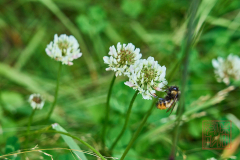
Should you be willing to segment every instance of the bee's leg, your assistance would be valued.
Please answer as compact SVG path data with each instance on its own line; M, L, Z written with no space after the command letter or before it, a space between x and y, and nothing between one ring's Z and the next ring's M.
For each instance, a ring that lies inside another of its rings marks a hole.
M150 93L154 98L158 98L156 94L152 93Z
M164 101L159 100L156 104L156 106L159 110L160 109L163 102Z
M160 102L157 102L156 105L156 107L157 109Z
M166 109L166 101L163 101L164 105L164 109Z

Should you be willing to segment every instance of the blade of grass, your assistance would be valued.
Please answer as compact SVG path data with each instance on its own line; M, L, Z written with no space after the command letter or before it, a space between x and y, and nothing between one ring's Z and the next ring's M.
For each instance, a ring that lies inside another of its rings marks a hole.
M221 154L221 159L219 160L224 160L231 157L236 152L239 147L240 143L240 134L238 137L234 139L231 143L227 145L223 151L222 156Z
M7 24L4 20L0 18L0 28L2 28L6 26L7 26Z
M102 61L102 58L106 55L107 51L106 51L104 46L103 41L99 33L97 33L93 34L89 33L89 37L91 38L92 42L95 52L95 53L98 57L99 61Z
M185 93L187 81L188 71L189 58L192 46L192 42L195 28L195 21L196 15L198 8L199 4L199 0L195 0L197 1L193 1L190 7L189 19L187 28L186 39L186 46L183 53L183 64L182 73L181 92L181 97L179 105L177 112L177 120L175 130L173 136L173 143L170 158L168 159L173 160L175 159L175 153L176 151L179 134L179 128L183 113L184 113L185 101Z
M78 157L82 160L87 160L86 155L85 157L84 153L75 151L76 150L80 151L81 150L80 148L73 139L73 138L70 137L66 135L62 135L61 133L61 136L65 142L69 147L71 149L73 149L73 151L77 156ZM58 124L55 124L53 128L54 129L57 131L68 133L67 131Z
M239 25L240 27L240 23L236 21L232 21L225 18L216 18L212 16L208 16L206 19L206 22L211 23L209 24L220 26L225 27L229 29L236 30L240 30Z
M16 63L14 67L15 67L15 68L20 70L26 63L30 58L39 44L40 44L40 41L41 43L44 37L45 39L45 32L46 34L45 30L46 31L44 27L40 27L37 32L33 37L25 49L23 50L18 58Z
M104 31L106 35L107 35L109 39L115 43L119 42L123 42L124 40L124 39L114 28L109 22Z
M130 25L132 29L139 37L143 41L147 44L151 44L157 41L158 42L163 42L170 41L172 37L172 34L170 33L163 33L165 32L157 33L159 32L155 33L149 33L141 24L137 22L134 22Z
M135 22L131 24L131 27L134 32L135 30L135 32L141 39L142 40L146 43L148 44L151 40L151 38L148 34L148 33L145 29L140 23L136 22Z
M203 0L199 6L199 9L198 9L196 17L200 18L199 19L195 30L195 34L197 34L205 21L211 11L217 2L217 0L210 0L212 1L207 0Z

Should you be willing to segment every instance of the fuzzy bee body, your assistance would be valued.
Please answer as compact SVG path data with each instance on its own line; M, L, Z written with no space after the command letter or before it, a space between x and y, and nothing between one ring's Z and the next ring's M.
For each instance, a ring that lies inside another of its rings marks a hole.
M162 99L158 101L157 104L157 108L163 110L169 108L173 102L173 100L170 100Z
M167 94L164 98L159 98L159 99L156 105L158 109L165 110L163 109L168 109L167 111L168 113L171 109L171 111L170 115L171 114L175 106L176 102L177 101L178 101L180 97L180 93L181 93L178 87L176 86L170 86L169 88L168 86L166 90ZM153 97L157 98L156 96Z

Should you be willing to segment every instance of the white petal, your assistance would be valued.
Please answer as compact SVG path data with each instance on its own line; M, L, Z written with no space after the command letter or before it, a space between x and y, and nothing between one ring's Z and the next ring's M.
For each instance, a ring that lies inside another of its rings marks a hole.
M135 85L132 83L128 81L126 82L124 82L124 84L130 87L134 87Z
M219 66L219 64L217 60L213 59L212 62L212 64L214 68L218 68Z
M109 64L110 62L110 60L108 56L105 56L103 57L104 63Z

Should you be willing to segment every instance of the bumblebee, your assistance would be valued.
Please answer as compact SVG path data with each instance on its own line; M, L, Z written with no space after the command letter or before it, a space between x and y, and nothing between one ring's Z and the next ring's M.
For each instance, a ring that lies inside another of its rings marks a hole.
M178 101L180 97L180 93L181 93L178 87L176 86L172 86L168 87L167 85L165 93L166 91L167 95L163 98L159 98L155 95L153 96L156 98L158 98L158 100L157 105L156 103L157 108L162 110L164 109L168 109L167 111L168 113L171 109L170 115L171 114L175 106L177 101Z

